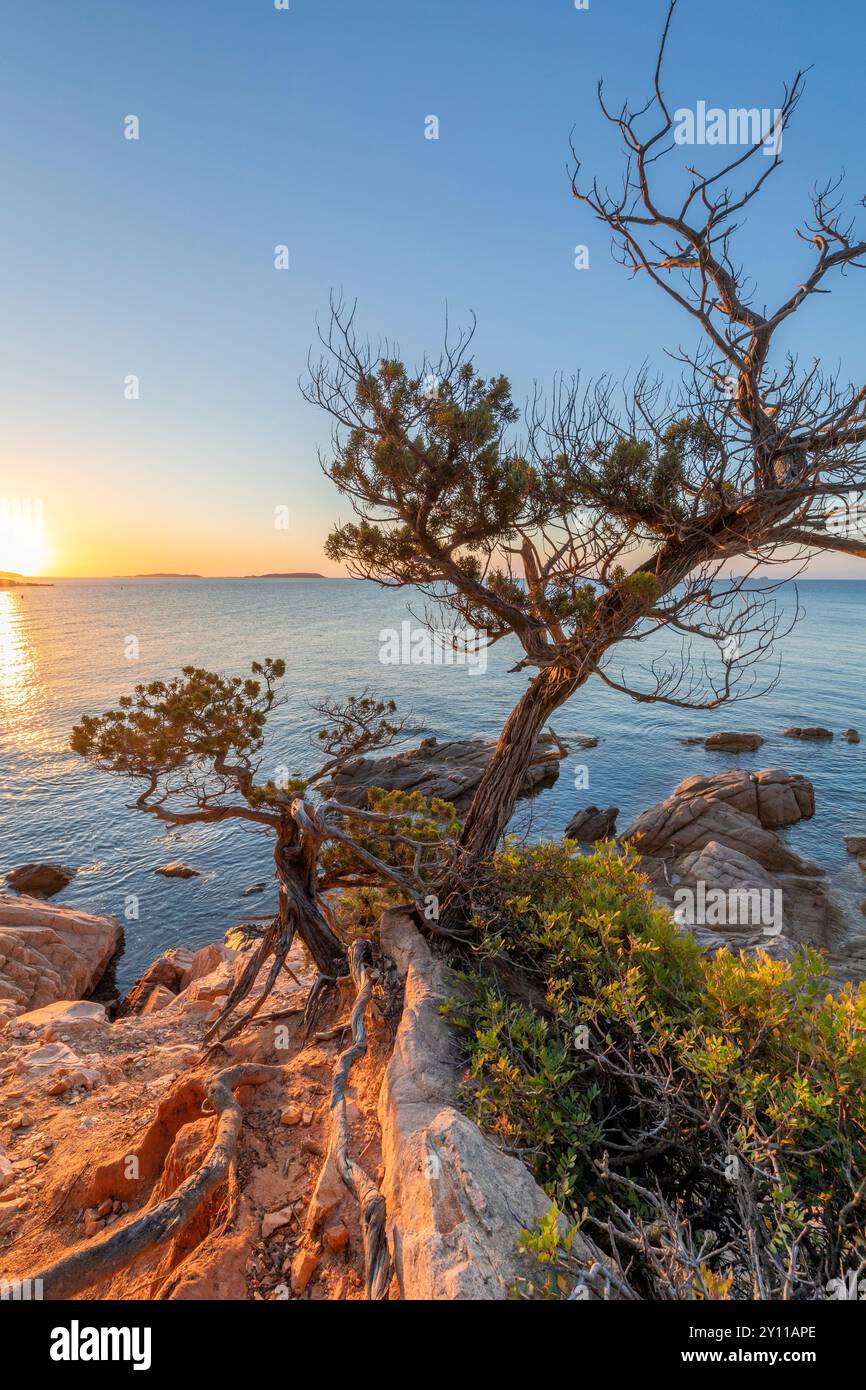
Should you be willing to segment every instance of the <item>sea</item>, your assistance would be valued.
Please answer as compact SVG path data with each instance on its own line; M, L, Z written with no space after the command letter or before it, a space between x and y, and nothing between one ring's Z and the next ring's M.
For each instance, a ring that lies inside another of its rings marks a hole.
M511 638L492 647L483 664L412 660L402 635L416 632L425 611L422 597L354 580L58 580L49 586L0 590L0 874L26 862L60 860L78 871L55 901L117 916L125 926L125 946L116 968L117 986L123 991L166 947L220 941L228 928L274 909L270 834L244 822L174 829L131 808L140 785L94 769L69 750L69 732L79 717L109 709L138 682L170 677L188 664L240 675L265 656L286 660L285 704L270 717L261 774L310 772L319 766L317 703L366 691L392 699L413 725L413 739L495 738L530 676L512 670L520 654ZM792 849L823 866L853 928L862 927L866 876L842 843L844 834L866 833L866 644L863 640L866 582L803 581L783 589L777 599L789 617L802 616L759 672L759 697L708 712L637 702L592 678L553 719L554 729L570 749L555 786L518 805L510 830L531 838L560 836L572 815L585 805L618 806L620 830L648 806L665 798L684 777L735 767L783 767L810 777L816 788L817 816L785 832ZM626 643L609 664L610 676L651 688L643 666L665 653L665 638L653 638L650 646ZM722 730L760 733L766 741L755 753L723 754L683 741ZM803 743L782 737L787 726L824 724L836 733L832 743ZM189 880L164 879L153 872L168 860L182 860L200 872ZM860 728L864 742L852 745L839 736L848 727ZM259 897L244 897L244 890L262 880L269 886ZM576 745L580 735L599 738L594 749ZM137 899L138 918L127 916L130 900ZM679 639L669 653L679 659Z

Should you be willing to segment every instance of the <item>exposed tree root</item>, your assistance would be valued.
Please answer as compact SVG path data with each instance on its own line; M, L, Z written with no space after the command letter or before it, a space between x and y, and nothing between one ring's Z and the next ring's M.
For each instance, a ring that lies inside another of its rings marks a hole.
M361 940L352 943L349 952L349 966L356 993L350 1021L353 1042L339 1055L334 1074L329 1108L330 1120L328 1146L321 1173L332 1163L347 1188L359 1203L364 1255L366 1299L381 1300L386 1298L391 1276L391 1263L385 1231L385 1202L375 1182L348 1154L348 1124L345 1095L349 1074L353 1065L367 1050L365 1011L372 997L372 983L367 967L369 943ZM308 1219L308 1234L314 1217L312 1208Z
M185 1180L170 1196L132 1222L100 1240L91 1241L35 1275L43 1282L44 1297L53 1300L68 1298L125 1268L140 1256L175 1236L185 1227L208 1196L228 1177L230 1184L244 1112L233 1093L238 1086L265 1084L282 1076L282 1067L252 1064L241 1064L223 1071L205 1081L206 1103L219 1118L215 1140L199 1171Z

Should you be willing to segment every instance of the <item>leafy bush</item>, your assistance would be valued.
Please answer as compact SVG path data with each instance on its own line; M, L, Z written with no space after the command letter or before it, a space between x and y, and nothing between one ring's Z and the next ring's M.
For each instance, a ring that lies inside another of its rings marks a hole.
M450 1005L451 1017L465 1035L468 1052L465 1103L475 1118L528 1161L560 1210L605 1248L639 1297L824 1297L830 1284L866 1264L862 1195L866 1185L866 989L846 987L836 998L826 993L820 956L808 951L789 962L722 951L708 958L653 900L635 857L607 844L584 858L569 844L546 843L526 848L509 845L493 862L476 904L480 942L466 997Z

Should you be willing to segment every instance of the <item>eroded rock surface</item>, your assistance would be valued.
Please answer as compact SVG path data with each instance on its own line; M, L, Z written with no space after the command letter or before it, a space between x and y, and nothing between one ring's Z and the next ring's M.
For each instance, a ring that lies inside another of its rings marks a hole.
M611 837L615 832L616 822L619 811L619 807L610 807L604 810L592 805L580 811L571 819L564 832L564 837L583 843L590 843Z
M401 1296L414 1300L501 1300L534 1271L529 1258L518 1251L520 1232L533 1228L550 1209L550 1201L521 1161L500 1151L456 1106L460 1067L452 1031L439 1012L443 1001L455 994L455 983L443 965L435 959L407 914L395 909L382 915L382 945L405 977L405 999L402 1017L384 1079L379 1103L384 1171L382 1186L388 1213L388 1230ZM578 1235L572 1252L588 1265L598 1259L598 1252Z
M115 918L85 913L66 906L47 903L37 898L0 896L0 1013L13 1014L40 1008L55 1001L80 998L90 993L99 981L122 939L121 927Z
M851 936L843 913L831 896L821 868L803 859L782 842L778 830L815 815L814 789L808 779L776 767L755 772L738 769L707 777L686 778L664 802L645 811L622 836L636 847L658 899L673 908L682 902L681 889L690 889L695 902L713 892L751 896L739 900L750 905L751 917L741 908L730 911L727 920L679 918L704 948L760 949L786 959L804 945L822 949L828 961L828 976L837 981L864 978L866 961L857 938Z
M67 885L75 877L76 869L57 863L30 863L13 869L7 872L6 877L7 886L17 893L49 897L55 894Z
M424 740L418 748L383 758L360 757L346 763L330 785L329 793L340 801L356 807L367 806L367 793L371 787L420 793L426 798L439 798L451 802L460 810L468 806L495 748L495 744L480 739L439 742L434 738ZM548 734L542 734L537 741L532 762L524 778L520 795L525 797L555 782L559 774L559 764L564 751L560 742Z

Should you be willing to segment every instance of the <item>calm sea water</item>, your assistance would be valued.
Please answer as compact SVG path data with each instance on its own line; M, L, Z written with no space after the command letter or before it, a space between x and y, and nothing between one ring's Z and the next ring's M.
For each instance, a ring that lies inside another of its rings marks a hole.
M126 924L126 944L117 979L124 988L168 945L214 941L244 916L268 911L274 893L243 899L243 888L272 875L268 834L243 824L173 830L129 808L134 784L93 770L68 750L68 731L82 714L101 712L138 681L169 676L191 663L234 674L265 655L286 659L288 703L272 717L263 767L305 770L318 765L311 739L319 721L309 706L327 696L370 690L393 696L427 733L443 738L495 735L526 683L526 675L509 674L517 649L504 643L490 651L485 673L454 666L385 666L380 663L380 632L410 617L404 596L353 581L64 581L49 587L0 592L0 872L30 860L62 860L80 871L59 900L122 917L127 894L139 896L140 920ZM818 815L788 833L793 848L827 867L836 893L862 929L859 907L866 881L842 843L843 833L866 832L866 647L862 638L866 583L809 581L798 588L805 616L783 646L780 684L762 699L708 714L640 705L592 680L556 717L555 728L566 741L578 732L600 737L598 748L572 752L555 786L519 808L513 826L534 835L559 835L574 811L591 802L621 807L620 828L690 774L737 766L780 766L809 775L817 789ZM729 728L762 733L768 741L756 754L723 755L681 745L679 739ZM838 733L832 744L802 744L781 738L782 729L796 723L822 723ZM155 866L179 858L201 870L202 877L185 881L154 877ZM837 735L849 725L859 726L865 743L850 746ZM575 766L589 768L589 790L575 790ZM140 658L126 659L127 637L138 637Z

